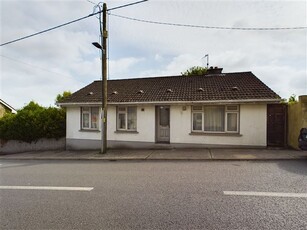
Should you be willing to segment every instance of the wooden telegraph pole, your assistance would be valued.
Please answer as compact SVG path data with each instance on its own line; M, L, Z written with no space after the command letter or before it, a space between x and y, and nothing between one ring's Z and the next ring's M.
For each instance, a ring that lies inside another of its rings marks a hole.
M107 23L106 24L107 16L107 6L105 2L103 5L103 17L102 24L103 22L102 41L103 52L104 54L102 59L103 73L103 79L102 77L103 85L103 121L102 119L103 125L103 131L102 129L103 135L102 145L101 153L106 153L107 149L107 44L108 32L106 27Z

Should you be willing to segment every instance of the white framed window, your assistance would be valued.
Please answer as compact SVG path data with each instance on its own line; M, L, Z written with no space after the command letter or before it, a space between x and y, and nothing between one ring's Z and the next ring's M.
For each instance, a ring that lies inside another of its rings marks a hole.
M201 106L192 106L192 131L198 131L196 132L203 131L203 107Z
M117 107L117 130L124 131L136 131L137 127L137 107L135 106L128 106L124 107L120 106L121 107Z
M218 133L239 133L239 105L225 105L227 106L221 105L213 106L209 106L192 106L192 131L195 132Z
M99 108L97 107L82 107L81 110L81 129L87 129L98 130L99 124Z
M209 132L224 132L225 128L225 106L204 106L204 125L203 130Z
M238 106L226 106L226 132L232 132L236 133L238 132L239 114L239 110Z

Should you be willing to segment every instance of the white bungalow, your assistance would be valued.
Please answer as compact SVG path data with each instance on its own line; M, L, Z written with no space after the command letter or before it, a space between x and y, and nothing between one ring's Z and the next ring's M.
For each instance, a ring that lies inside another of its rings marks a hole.
M211 69L207 74L200 76L177 76L114 80L108 80L108 103L107 132L108 148L153 148L162 146L167 148L190 147L266 147L269 142L267 133L268 121L268 109L271 104L276 104L280 102L280 97L250 72L222 73L222 69ZM99 149L101 145L101 121L100 116L102 96L102 81L95 81L74 93L60 105L66 108L67 114L67 126L66 143L67 149Z

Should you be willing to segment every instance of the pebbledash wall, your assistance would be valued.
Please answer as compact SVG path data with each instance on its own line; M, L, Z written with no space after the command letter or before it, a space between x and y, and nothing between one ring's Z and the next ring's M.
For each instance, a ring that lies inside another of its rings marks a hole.
M32 151L36 151L57 150L64 150L66 142L65 138L58 139L49 139L43 138L36 141L29 143L16 140L10 140L8 141L0 140L0 153L16 153Z
M239 134L233 135L222 134L218 135L196 135L191 132L191 106L186 106L185 111L182 105L170 105L170 143L168 146L177 148L196 147L266 147L266 133L267 115L266 104L242 104L240 107L240 113ZM161 147L161 145L155 143L155 105L138 105L137 110L137 132L133 133L116 132L116 106L109 105L108 110L108 148L150 148ZM81 120L80 107L67 107L67 124L66 149L99 149L101 144L101 131L85 131L80 129ZM163 147L167 147L164 143Z

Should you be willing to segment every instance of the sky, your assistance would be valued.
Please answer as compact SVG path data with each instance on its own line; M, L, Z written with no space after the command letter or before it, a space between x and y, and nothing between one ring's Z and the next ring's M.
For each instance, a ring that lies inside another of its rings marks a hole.
M139 4L111 11L108 17L108 79L121 79L179 75L188 68L194 66L207 66L207 60L204 56L209 54L209 66L217 66L223 68L223 73L251 71L262 81L283 98L288 98L292 95L307 95L307 29L297 30L238 30L212 29L154 24L121 18L118 15L142 20L215 27L263 28L270 27L307 27L306 14L307 10L306 1L262 1L258 0L236 1L199 1L150 0ZM96 80L101 79L101 68L100 51L90 43L100 41L99 19L94 16L60 28L0 47L0 98L16 109L20 109L32 100L43 106L54 106L56 96L64 91L74 92ZM93 0L0 0L0 43L2 44L91 14L95 5L100 2ZM108 9L136 1L114 1L106 1Z

